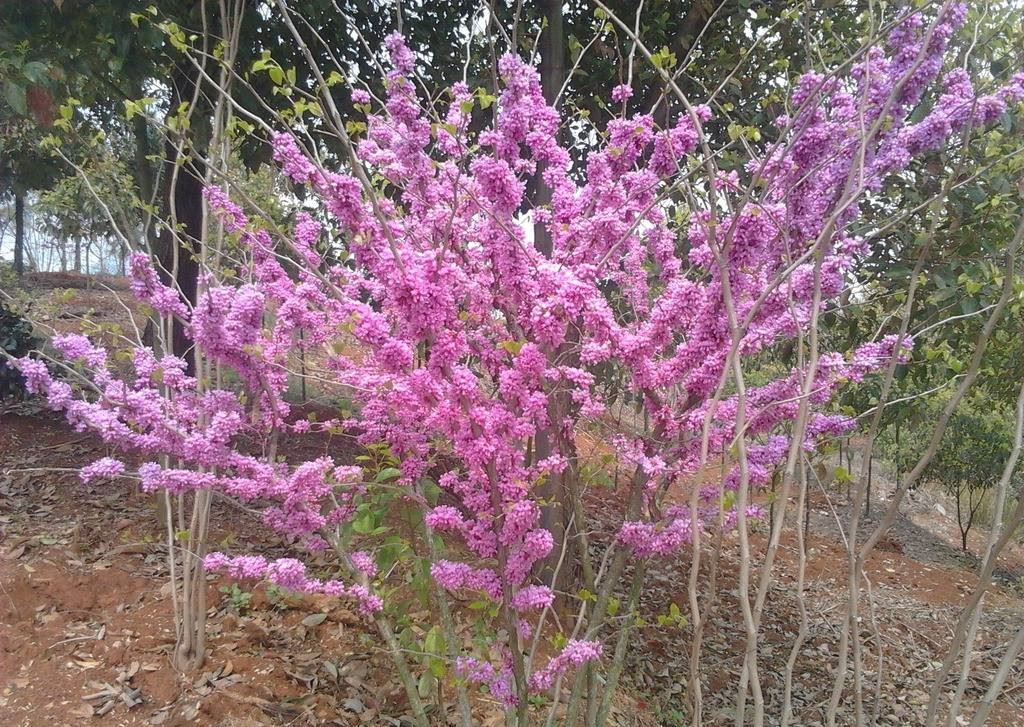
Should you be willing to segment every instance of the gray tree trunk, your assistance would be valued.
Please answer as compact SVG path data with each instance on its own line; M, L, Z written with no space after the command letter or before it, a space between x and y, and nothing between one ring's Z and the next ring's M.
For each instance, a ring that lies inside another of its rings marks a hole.
M20 276L24 273L24 249L25 241L24 218L25 214L24 195L20 192L15 192L15 233L14 256L14 265L15 273Z

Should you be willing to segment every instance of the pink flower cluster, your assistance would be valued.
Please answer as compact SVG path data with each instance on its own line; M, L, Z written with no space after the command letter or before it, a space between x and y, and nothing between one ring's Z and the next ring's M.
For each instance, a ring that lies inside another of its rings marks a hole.
M364 615L371 616L383 609L383 602L380 597L372 594L367 587L358 584L346 586L343 582L336 580L322 580L308 577L305 565L301 561L290 558L283 558L269 561L259 556L247 556L229 557L219 552L214 552L207 555L204 560L204 567L209 571L222 572L236 579L266 580L287 590L304 593L318 593L336 597L342 597L352 599Z
M544 667L533 671L529 680L529 692L540 693L549 690L558 678L569 670L600 659L604 648L599 642L582 640L570 639L557 655L548 660ZM494 697L509 707L513 707L519 703L519 697L515 691L511 667L507 655L500 667L495 667L492 663L473 657L459 657L456 662L455 671L459 676L468 681L487 685L490 692Z
M114 478L122 475L125 471L125 464L119 460L109 457L105 457L90 464L83 467L79 472L79 477L83 483L88 484L97 479Z
M588 662L599 660L604 650L600 642L570 639L557 656L551 659L543 668L536 671L531 675L530 682L531 689L538 692L550 689L558 677L572 667L578 667Z

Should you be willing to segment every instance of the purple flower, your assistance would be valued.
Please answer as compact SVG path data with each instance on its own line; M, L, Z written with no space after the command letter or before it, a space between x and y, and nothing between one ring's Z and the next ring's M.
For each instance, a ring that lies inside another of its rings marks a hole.
M620 103L625 101L633 96L633 89L627 84L620 84L613 88L610 95L613 102Z
M125 472L125 465L122 461L109 457L105 457L83 467L79 472L79 477L83 483L88 484L94 480L106 478L114 478L119 476Z
M371 555L362 551L357 551L352 553L350 557L353 565L358 571L370 578L376 577L378 571L377 564Z

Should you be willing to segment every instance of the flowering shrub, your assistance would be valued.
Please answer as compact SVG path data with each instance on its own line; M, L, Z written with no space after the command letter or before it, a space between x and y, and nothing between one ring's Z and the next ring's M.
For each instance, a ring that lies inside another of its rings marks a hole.
M74 424L148 460L134 471L146 490L213 490L265 505L264 522L300 547L336 553L337 571L319 579L298 559L210 553L205 567L240 578L263 578L288 589L345 597L380 625L388 606L384 505L402 501L421 515L431 579L443 591L475 594L494 621L488 649L469 655L447 640L456 673L512 706L555 686L564 674L602 658L602 605L593 608L551 658L532 657L556 595L551 582L536 582L541 562L587 559L586 547L543 526L542 484L556 477L566 518L587 518L579 490L576 433L620 402L602 398L595 381L599 366L621 371L648 427L618 435L617 458L633 470L613 547L619 567L583 577L606 605L625 560L675 554L701 530L740 525L760 513L749 492L765 486L792 447L814 449L821 438L850 430L853 421L825 410L836 389L902 354L909 343L886 337L848 353L829 353L760 387L744 388L734 366L810 329L815 316L846 287L863 242L853 232L861 203L917 156L940 148L951 135L990 122L1023 97L1022 77L993 95L978 96L962 70L945 75L942 95L919 122L907 121L941 71L945 47L965 15L962 6L951 6L930 26L914 13L892 32L887 48L870 48L846 76L806 73L795 85L787 113L775 119L779 140L748 160L742 171L720 172L710 163L702 128L713 112L696 105L666 129L644 114L617 117L579 169L559 140L560 116L544 100L535 68L513 54L499 59L501 88L493 121L478 131L472 122L477 95L456 83L441 118L419 100L413 80L414 56L397 35L387 39L391 62L383 107L368 113L351 174L321 169L287 131L273 136L274 157L285 175L321 202L337 229L327 230L301 212L288 239L277 239L220 188L207 188L205 202L246 253L228 276L205 272L194 308L161 283L145 254L132 256L133 292L161 315L183 320L204 360L238 373L239 388L201 388L180 359L137 348L125 378L108 369L106 353L78 335L53 340L65 358L82 362L96 395L80 399L36 361L20 360L29 388L46 395ZM289 354L298 348L320 353L333 377L358 402L358 416L318 424L293 418L284 399ZM276 434L334 431L352 429L368 447L381 442L395 467L364 469L323 457L288 467L273 457ZM709 458L740 445L733 472L686 504L670 504L667 492L694 480ZM538 174L552 192L550 205L529 209L528 181ZM123 463L107 458L82 470L83 480L123 474ZM351 257L340 264L321 254L326 234L342 238ZM532 224L542 226L554 243L549 255L533 246ZM630 98L629 86L610 92L617 104Z

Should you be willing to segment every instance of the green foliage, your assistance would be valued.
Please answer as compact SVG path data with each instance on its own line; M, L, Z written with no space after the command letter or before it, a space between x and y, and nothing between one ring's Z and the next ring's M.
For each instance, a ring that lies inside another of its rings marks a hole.
M41 193L33 209L39 227L50 235L58 245L73 242L90 246L103 242L117 257L121 252L121 241L116 228L131 229L135 226L137 199L132 192L133 186L132 176L126 165L113 154L102 150L83 163L83 174L63 177L56 182L51 189Z
M689 723L686 718L685 713L681 710L674 708L658 709L658 722L665 727L687 727Z
M269 584L266 588L267 599L271 607L277 611L284 611L293 606L292 601L295 597L292 593L281 587L274 584Z
M234 583L229 586L220 586L219 591L228 599L228 606L233 610L240 615L244 615L249 610L251 603L252 593L241 589L237 583Z
M401 473L398 460L386 444L367 445L365 453L354 458L362 468L366 491L353 499L355 514L341 529L342 542L351 550L361 550L373 553L380 576L376 587L382 595L391 615L397 619L397 632L406 647L420 649L424 646L417 642L417 619L409 615L415 607L431 608L433 583L430 573L429 544L423 517L423 509L409 500L409 488L396 485ZM432 480L422 479L415 489L429 504L436 504L441 491ZM397 591L403 592L403 598L388 598Z
M688 620L681 612L679 606L675 603L671 603L666 614L658 614L657 619L659 626L666 627L681 628L688 625Z
M951 494L966 487L989 488L998 482L1013 444L1013 415L1004 407L998 406L981 390L977 390L963 400L954 412L934 458L925 473L925 479L940 483ZM914 466L926 448L932 432L931 427L948 399L947 395L935 397L923 407L921 415L903 424L898 444L895 437L895 427L888 428L879 439L886 456L904 471Z
M427 697L436 691L439 681L443 679L447 673L446 652L446 645L444 637L439 626L435 625L426 633L419 645L422 656L423 671L418 682L418 691L422 697Z
M853 342L898 331L917 262L922 259L908 330L914 338L914 349L909 364L897 368L894 388L882 416L892 435L899 420L901 435L914 436L913 429L933 423L934 404L918 396L927 391L952 388L973 357L978 335L1000 293L1005 269L1004 252L1018 219L1021 199L1018 183L1024 173L1024 157L1019 152L1024 141L1021 107L1011 108L998 123L945 151L924 157L891 185L897 196L889 205L866 204L864 234L870 248L861 262L846 306L825 315L822 328L831 348L844 349ZM1020 308L1024 277L1014 281L1016 293L987 347L978 379L992 408L1013 405L1024 370L1024 339L1021 335ZM995 85L1004 81L1024 38L1019 12L999 1L983 10L971 8L968 23L991 41L976 45L965 57L973 76ZM863 412L879 403L878 379L847 389L841 401L854 412ZM895 209L907 211L897 224L879 227L875 220L891 219ZM955 179L944 196L943 184Z
M998 404L984 389L976 389L962 401L954 412L934 456L924 473L923 479L938 484L954 501L964 549L967 545L967 534L986 498L986 493L999 482L1013 446L1014 418L1010 408ZM898 439L895 426L887 428L878 441L886 457L904 471L914 467L928 446L934 424L950 396L946 394L931 398L921 409L919 415L901 424Z
M33 327L30 321L10 308L6 303L0 302L0 348L6 356L0 356L0 401L15 398L22 398L25 394L23 376L7 362L6 355L17 357L25 356L33 349L39 347L40 341L33 334Z

